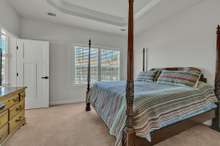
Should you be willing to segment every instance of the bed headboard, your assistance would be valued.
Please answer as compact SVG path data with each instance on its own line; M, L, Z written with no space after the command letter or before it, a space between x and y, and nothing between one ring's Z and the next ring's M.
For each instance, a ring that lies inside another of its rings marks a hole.
M153 68L150 70L163 70L178 71L184 71L195 70L202 71L200 69L193 67L167 67L163 68ZM200 78L200 81L207 83L207 78L205 78L203 74L202 74Z

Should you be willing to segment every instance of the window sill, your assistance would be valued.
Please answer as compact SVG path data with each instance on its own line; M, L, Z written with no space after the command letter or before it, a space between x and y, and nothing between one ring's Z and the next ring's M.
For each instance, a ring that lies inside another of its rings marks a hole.
M73 84L73 87L86 87L88 85L86 84Z

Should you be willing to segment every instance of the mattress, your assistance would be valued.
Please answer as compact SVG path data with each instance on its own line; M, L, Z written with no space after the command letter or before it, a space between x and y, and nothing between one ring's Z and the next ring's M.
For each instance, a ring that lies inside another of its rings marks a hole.
M143 137L151 141L151 132L164 127L175 123L211 110L216 108L215 102L217 101L212 86L202 82L200 82L198 88L194 88L186 86L162 85L162 84L143 82L135 82L134 99L134 104L133 108L134 112L134 128L138 136ZM126 119L126 100L125 96L126 82L124 81L116 81L114 82L99 82L93 85L89 93L89 100L95 109L98 114L103 120L109 129L110 134L116 137L116 146L120 146L122 137L123 128L125 127Z

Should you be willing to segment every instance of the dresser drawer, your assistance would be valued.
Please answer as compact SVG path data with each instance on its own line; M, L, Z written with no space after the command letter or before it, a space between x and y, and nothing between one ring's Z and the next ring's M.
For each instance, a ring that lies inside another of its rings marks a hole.
M9 109L9 116L10 120L14 117L20 112L24 110L24 100L21 101Z
M8 124L5 124L4 126L0 128L0 143L4 141L8 135Z
M24 124L25 120L24 114L24 110L22 111L11 120L9 122L9 132L11 133L17 129L17 128L22 126Z
M3 102L5 105L6 110L7 109L19 102L19 95L15 95L17 96L14 96L9 99L4 100Z
M6 109L4 112L0 113L0 128L8 122L8 112Z

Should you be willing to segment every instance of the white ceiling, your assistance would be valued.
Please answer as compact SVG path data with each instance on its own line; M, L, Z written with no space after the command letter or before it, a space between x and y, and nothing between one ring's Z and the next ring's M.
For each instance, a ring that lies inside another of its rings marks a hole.
M72 26L78 26L86 28L105 32L109 32L119 34L124 34L127 32L121 32L120 29L127 27L128 0L9 0L10 3L16 10L21 16L36 19L43 19L41 20ZM135 0L135 29L137 33L141 32L162 21L174 15L179 12L181 12L194 5L204 0ZM47 15L48 12L56 13L57 17L52 17Z

